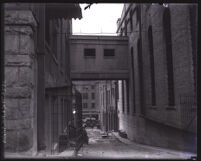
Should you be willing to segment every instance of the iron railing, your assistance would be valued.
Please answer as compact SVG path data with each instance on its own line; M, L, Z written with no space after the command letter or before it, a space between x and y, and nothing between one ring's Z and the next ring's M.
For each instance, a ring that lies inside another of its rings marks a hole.
M194 127L196 126L197 112L197 97L193 95L180 95L180 104L181 110L180 115L181 113L181 124L184 130L189 130L189 128L194 126Z

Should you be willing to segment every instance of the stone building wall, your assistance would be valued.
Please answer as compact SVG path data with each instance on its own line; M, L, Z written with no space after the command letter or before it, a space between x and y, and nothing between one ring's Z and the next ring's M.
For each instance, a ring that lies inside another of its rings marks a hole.
M5 10L5 26L4 30L5 34L5 82L6 85L5 90L5 118L6 138L5 151L12 152L26 151L30 150L34 148L34 144L36 138L34 138L36 130L35 129L36 110L36 86L37 86L35 78L36 72L36 57L34 39L34 30L36 27L36 22L31 12L26 10L20 10L16 11L12 10Z
M78 4L74 4L70 5L66 4L53 5L51 4L17 3L5 4L5 79L5 118L4 122L6 131L5 132L6 135L5 152L31 152L27 155L36 153L40 150L46 150L50 152L54 150L55 144L58 144L59 135L63 132L72 116L71 89L71 84L69 64L69 38L71 27L71 18L81 18L81 11ZM52 32L46 32L49 26L48 20L56 19L58 22L58 26L56 34L56 42L58 48L54 48L54 45L46 43L47 37L52 38ZM55 111L57 111L57 116L53 118L51 115ZM56 53L53 53L52 49L56 49ZM56 58L52 55L57 55L57 60ZM65 15L63 11L67 11ZM51 15L52 12L56 12L55 13ZM14 153L9 153L9 155Z

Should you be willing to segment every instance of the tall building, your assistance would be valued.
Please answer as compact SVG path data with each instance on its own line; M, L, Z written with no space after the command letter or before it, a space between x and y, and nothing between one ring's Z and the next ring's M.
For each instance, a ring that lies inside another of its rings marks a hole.
M117 81L113 80L107 80L103 81L99 81L99 103L101 114L100 120L101 122L101 128L102 130L107 132L110 131L117 131L118 129L117 109L117 100L118 96L117 89Z
M100 118L100 108L98 102L99 102L98 98L99 99L98 85L98 81L73 81L73 84L80 93L81 93L82 97L82 107L83 119L87 117L93 117L97 119L98 121Z
M182 150L196 151L197 137L197 97L196 93L197 89L197 65L196 61L197 53L197 6L194 4L157 4L152 3L146 4L138 4L128 3L124 5L121 18L117 22L117 32L119 36L127 36L129 39L129 64L129 79L127 83L130 88L128 90L129 97L127 107L124 107L124 103L120 100L118 101L119 119L119 128L127 133L128 138L137 142L151 145ZM122 90L124 90L124 83L119 80L119 98L124 97Z
M30 155L36 153L40 150L46 150L50 152L57 150L59 136L67 125L67 122L72 118L71 93L71 80L69 70L69 35L71 35L72 26L71 19L74 18L81 18L81 10L78 4L69 4L35 3L8 3L4 5L5 17L4 22L5 26L4 30L5 34L5 92L4 98L5 102L5 118L4 122L5 128L5 152L26 152Z

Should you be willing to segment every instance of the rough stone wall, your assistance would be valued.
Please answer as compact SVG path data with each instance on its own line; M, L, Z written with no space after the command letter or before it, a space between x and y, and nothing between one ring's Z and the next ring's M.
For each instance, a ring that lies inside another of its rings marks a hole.
M34 140L33 136L34 130L34 117L36 117L34 113L35 108L36 96L35 86L36 87L34 72L35 72L35 56L33 35L34 33L33 28L36 27L36 23L31 12L29 11L14 11L6 10L5 13L5 77L5 82L6 86L5 91L5 118L6 138L5 151L11 152L26 151L33 149Z

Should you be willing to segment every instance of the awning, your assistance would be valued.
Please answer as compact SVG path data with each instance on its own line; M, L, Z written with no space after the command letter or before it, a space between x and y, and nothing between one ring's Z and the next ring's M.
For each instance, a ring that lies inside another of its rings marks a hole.
M79 4L75 3L47 3L46 6L46 16L50 17L51 18L62 18L69 19L73 18L77 19L76 18L80 19L82 18L82 14L81 9Z

